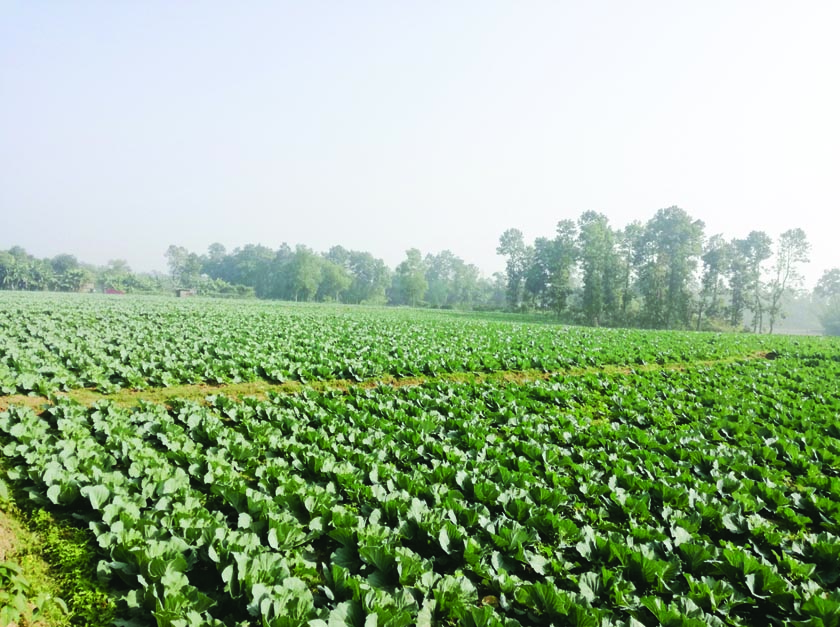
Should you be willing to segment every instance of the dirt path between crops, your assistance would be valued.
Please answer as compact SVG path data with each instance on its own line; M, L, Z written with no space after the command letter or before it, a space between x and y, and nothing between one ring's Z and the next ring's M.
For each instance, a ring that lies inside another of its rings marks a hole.
M0 562L4 562L14 553L17 535L12 530L12 525L5 512L0 509Z
M264 381L214 385L208 384L192 384L136 390L123 390L109 395L92 389L79 389L57 393L53 397L18 395L0 396L0 412L13 405L39 409L52 404L53 399L67 398L87 406L103 400L108 400L121 407L130 407L142 402L169 404L174 398L202 401L209 395L222 394L233 398L254 397L264 400L270 394L295 394L305 390L320 391L344 391L352 389L367 389L384 386L397 388L422 385L428 383L467 383L500 382L525 383L562 376L576 377L591 374L629 374L633 372L674 371L731 363L774 358L776 354L763 351L748 355L723 359L676 363L635 365L612 365L547 372L537 370L517 371L502 371L490 373L446 373L434 376L408 377L395 377L391 375L359 382L340 379L307 382L288 382L277 384Z

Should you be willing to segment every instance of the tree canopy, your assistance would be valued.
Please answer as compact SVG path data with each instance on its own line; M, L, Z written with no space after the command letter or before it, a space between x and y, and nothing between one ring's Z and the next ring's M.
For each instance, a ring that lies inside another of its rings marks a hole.
M484 278L477 267L447 250L425 254L415 247L407 250L404 259L393 269L373 254L336 245L321 254L306 246L282 244L275 249L259 244L248 244L229 251L222 243L212 243L203 254L173 243L164 251L169 275L134 273L124 260L116 259L101 267L83 263L71 254L61 254L51 259L37 259L18 246L0 252L0 289L75 291L166 292L181 287L212 296L252 296L268 299L472 309L476 308L553 313L557 320L576 324L658 328L775 331L802 284L801 266L809 261L810 246L802 229L785 230L775 242L766 232L756 230L730 240L717 233L707 238L704 223L677 206L660 209L647 222L635 221L621 228L611 225L605 214L586 210L576 219L560 218L552 235L537 237L529 244L519 228L508 228L501 235L495 252L505 259L505 272ZM840 329L840 269L827 270L813 294L823 311L822 319L826 330Z
M792 228L781 235L774 251L772 238L762 231L751 231L746 237L727 240L719 233L706 239L704 223L677 206L661 209L645 223L634 222L622 228L613 228L604 214L585 210L576 222L566 219L559 221L554 238L538 237L529 245L518 228L507 229L500 237L497 253L506 258L506 306L512 311L530 309L552 311L566 321L591 325L636 326L653 328L740 329L746 327L755 332L773 332L779 320L783 318L786 299L801 286L800 265L807 262L809 246L804 231ZM770 270L767 265L771 258L775 260Z

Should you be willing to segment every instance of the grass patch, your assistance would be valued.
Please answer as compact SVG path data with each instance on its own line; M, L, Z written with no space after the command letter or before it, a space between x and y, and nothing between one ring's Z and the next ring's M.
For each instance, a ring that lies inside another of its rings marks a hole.
M58 519L43 509L16 505L15 500L23 505L27 500L19 494L13 496L3 483L0 487L0 625L7 627L67 627L71 626L110 627L116 615L116 602L96 577L97 558L90 532L74 526L72 522Z
M9 627L56 627L70 625L66 605L60 598L59 584L52 578L50 566L37 551L38 542L36 536L22 524L20 512L8 501L0 505L0 624Z

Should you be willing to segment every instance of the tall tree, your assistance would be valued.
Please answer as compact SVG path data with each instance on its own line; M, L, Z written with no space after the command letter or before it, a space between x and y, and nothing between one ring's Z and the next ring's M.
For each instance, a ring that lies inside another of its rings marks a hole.
M213 278L220 278L224 272L224 267L227 256L227 252L225 246L220 243L216 242L211 244L208 248L207 254L201 258L202 264L202 272Z
M473 264L467 264L461 259L456 257L453 266L453 273L450 305L470 309L478 303L482 289L482 284L478 267ZM491 286L486 286L487 292L492 291Z
M99 277L103 288L126 291L132 274L131 269L126 260L120 259L114 259L108 261L107 265L100 273Z
M566 219L558 221L555 229L553 266L551 270L550 289L552 308L560 316L567 311L569 297L573 291L572 280L578 258L577 235L577 225L573 220Z
M221 266L223 271L219 277L231 284L243 285L254 288L255 295L260 298L293 298L282 291L286 288L281 284L281 268L291 255L291 250L285 245L276 251L262 245L247 244L243 247L235 249L232 254L226 256Z
M320 260L322 271L322 279L318 289L317 297L319 301L332 300L338 302L342 302L342 296L352 283L353 278L347 269L341 265L333 262L326 258Z
M777 320L785 315L782 309L782 299L790 287L797 287L801 285L803 278L799 271L798 265L809 261L810 246L804 231L799 228L788 230L782 233L777 243L773 275L769 288L769 300L767 312L769 319L769 333L772 334Z
M456 257L448 249L436 254L427 254L424 262L426 270L425 275L428 287L426 291L425 298L429 306L439 308L451 304Z
M735 239L730 242L729 253L728 279L730 294L728 313L728 322L733 327L741 328L744 321L744 314L749 298L749 266L743 243L744 240Z
M311 301L317 292L323 277L321 260L312 250L305 246L299 245L283 267L287 285L295 301Z
M814 294L822 300L821 304L823 309L820 315L820 319L826 334L834 336L840 336L840 268L834 268L825 271L819 280L814 290Z
M690 325L691 299L690 286L701 250L704 225L702 221L693 219L681 208L674 206L660 210L645 226L644 233L638 243L636 258L639 264L639 282L644 301L644 318L647 325L658 328L684 327Z
M345 302L357 304L384 305L387 301L386 292L391 283L391 271L382 259L376 258L369 252L357 251L347 251L340 247L333 247L328 254L329 258L339 263L338 259L344 259L344 265L349 271L352 277L352 282L345 294Z
M724 277L730 265L731 247L721 234L716 234L710 238L706 244L702 257L703 267L700 296L698 304L697 321L697 331L701 329L702 322L704 314L708 318L717 318L723 313L723 305L721 297L724 289Z
M764 295L762 279L762 265L772 254L772 239L762 231L751 231L745 239L734 239L733 274L731 280L733 292L733 314L740 308L742 312L744 303L752 313L752 332L761 332L763 328L764 302ZM733 325L738 325L742 322L741 318L733 315L732 320ZM736 296L738 301L736 308Z
M397 304L403 304L413 306L420 304L428 287L425 264L420 251L416 247L406 251L406 259L397 266L394 277L393 292L393 301Z
M21 246L15 246L3 252L0 258L0 275L2 275L2 289L17 290L22 290L39 289L36 284L32 266L34 259Z
M172 280L176 287L194 288L198 284L202 268L201 259L196 253L192 253L182 246L170 245L165 253Z
M616 268L619 306L616 315L616 323L624 326L631 324L631 304L634 300L634 289L636 273L635 252L640 246L640 241L644 234L644 227L640 221L634 221L627 225L620 231L616 232Z
M528 265L525 271L524 284L524 295L531 305L539 309L549 308L552 304L551 284L554 271L557 264L557 247L555 241L542 237L535 239L533 252L530 256Z
M56 275L49 261L45 259L39 259L33 258L30 266L30 270L33 282L32 289L41 290L51 290L55 289L56 283Z
M61 254L51 258L50 263L55 274L55 286L58 291L79 291L83 285L92 279L92 275L87 269L83 268L75 256L68 254Z
M525 276L528 268L532 251L525 244L522 232L518 229L508 229L502 234L496 254L507 257L506 270L507 286L506 290L508 307L512 310L517 310L521 308L523 300Z
M591 211L585 211L579 219L578 249L581 262L583 279L582 308L585 321L590 325L599 326L604 320L608 313L614 312L616 305L616 286L617 282L613 232L605 215Z

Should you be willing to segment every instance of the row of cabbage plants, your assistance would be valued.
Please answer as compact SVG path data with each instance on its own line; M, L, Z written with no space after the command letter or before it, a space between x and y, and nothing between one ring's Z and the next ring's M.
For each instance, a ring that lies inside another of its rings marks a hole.
M840 346L824 341L766 360L699 366L682 370L579 374L524 384L430 383L422 386L274 396L264 401L211 396L205 404L183 401L169 408L148 404L125 410L103 402L90 409L62 401L39 414L19 407L0 414L0 441L9 480L40 503L74 515L93 530L101 550L100 573L123 598L124 625L188 626L193 625L563 625L835 625L840 608Z
M582 368L712 360L748 355L767 348L789 350L793 342L814 342L747 335L642 332L637 330L593 329L545 324L527 324L448 312L319 306L241 301L181 300L145 297L108 298L104 296L69 294L21 294L0 292L0 394L41 394L84 387L110 393L121 388L142 388L201 383L220 384L259 380L273 382L333 379L362 380L386 376L411 377L457 372L537 371L556 372Z

